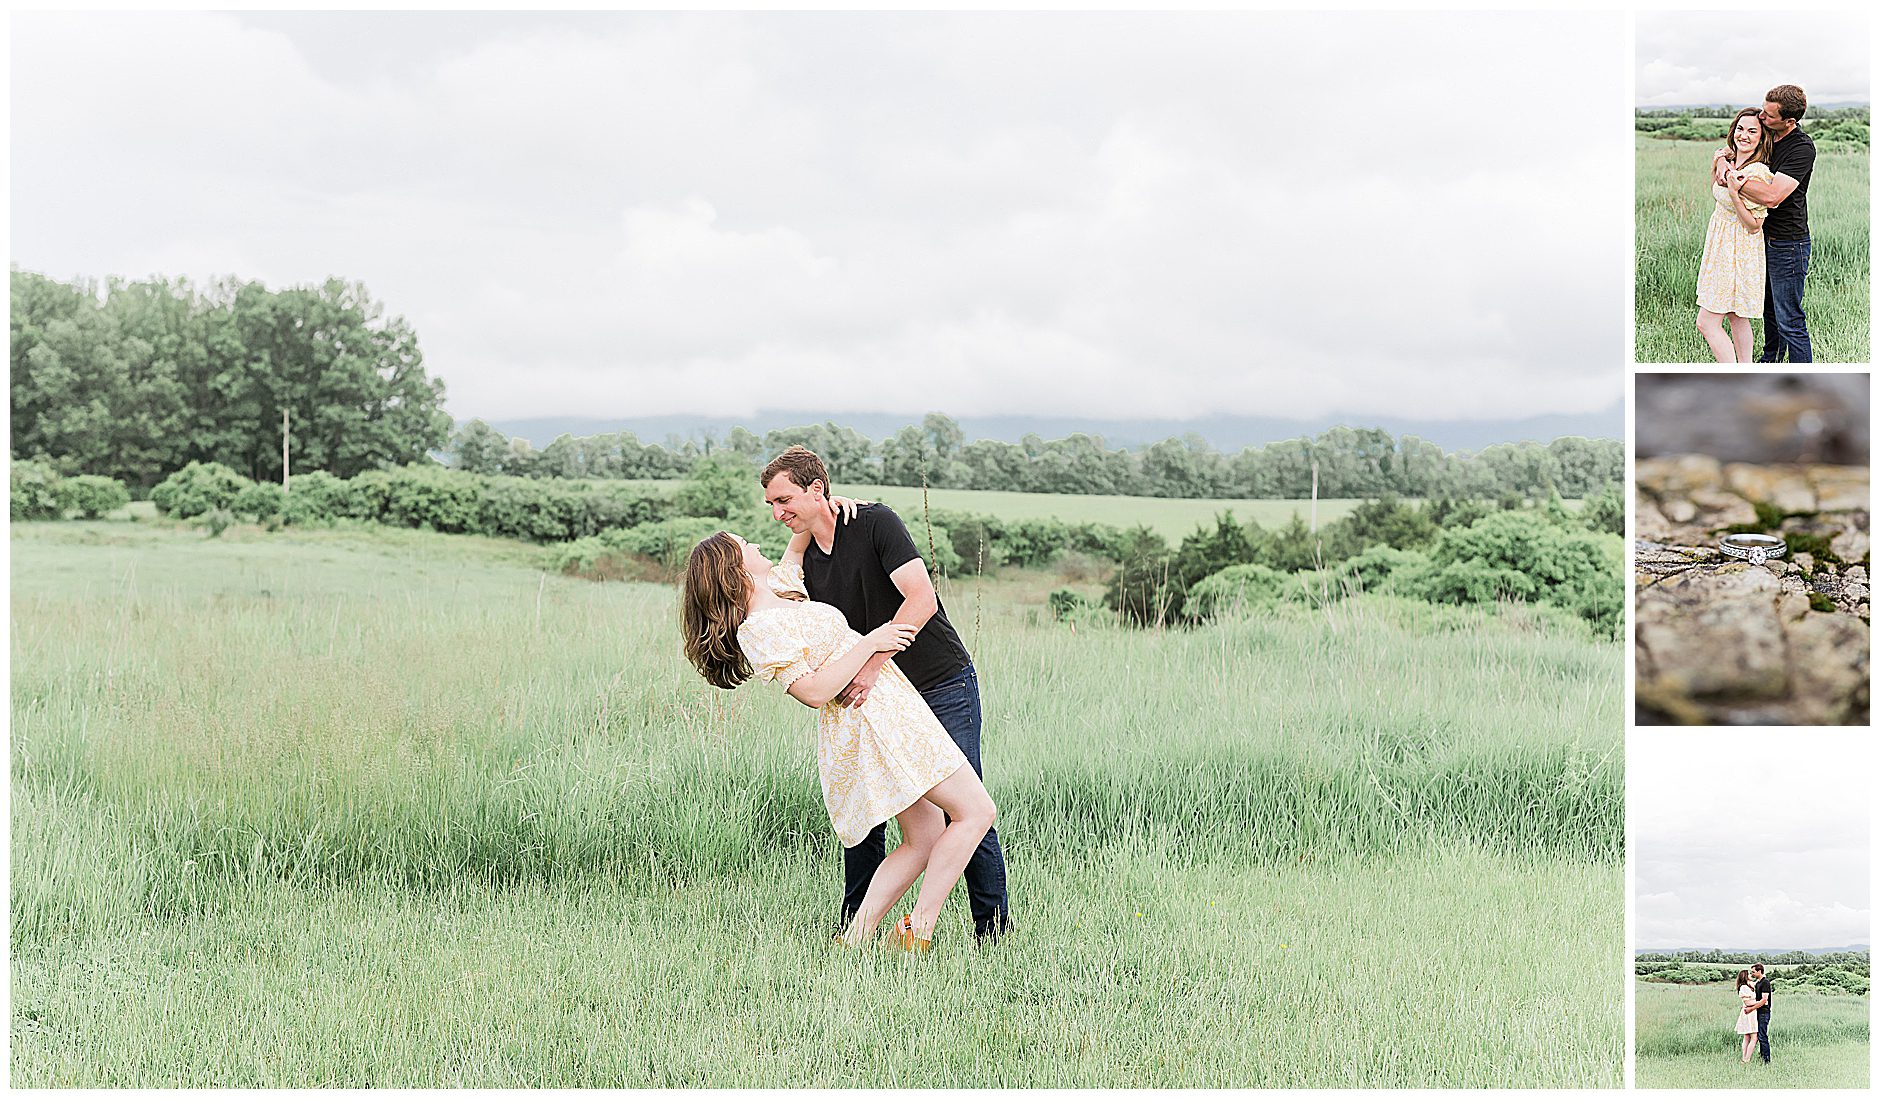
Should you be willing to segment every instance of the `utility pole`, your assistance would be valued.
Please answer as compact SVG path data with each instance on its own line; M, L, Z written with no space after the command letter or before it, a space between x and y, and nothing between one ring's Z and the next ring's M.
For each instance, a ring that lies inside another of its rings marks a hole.
M1316 505L1318 496L1319 468L1318 460L1314 458L1312 462L1312 480L1310 514L1310 531L1316 534Z

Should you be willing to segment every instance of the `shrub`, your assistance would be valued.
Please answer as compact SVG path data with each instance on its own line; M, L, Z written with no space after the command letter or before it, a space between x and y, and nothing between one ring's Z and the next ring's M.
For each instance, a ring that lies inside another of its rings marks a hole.
M672 497L675 515L725 519L741 516L754 510L762 497L762 488L756 483L758 474L746 460L724 455L712 455L698 460Z
M481 476L417 465L390 471L385 483L386 493L380 512L381 521L396 525L425 528L445 533L466 533L477 529L482 491Z
M95 519L125 506L130 502L130 493L123 484L113 478L95 475L82 475L61 481L55 490L62 511L78 511L83 518Z
M1609 636L1616 636L1622 616L1623 585L1620 538L1564 526L1538 511L1506 511L1488 515L1464 529L1445 532L1433 556L1433 570L1425 583L1425 597L1442 602L1488 602L1503 598L1549 602L1580 615Z
M179 519L187 519L218 509L228 509L240 492L253 483L247 478L221 463L193 461L152 488L151 499L160 513Z
M322 470L292 476L285 496L282 518L288 524L327 523L351 516L353 491L351 483Z
M202 522L207 529L209 538L219 538L234 521L234 517L231 511L225 508L217 507L202 513Z
M1179 612L1186 593L1179 591L1179 578L1175 571L1174 557L1164 539L1150 527L1139 526L1125 534L1119 547L1118 566L1106 591L1105 605L1126 621L1138 625L1163 625Z
M484 534L543 542L559 541L574 536L563 510L552 506L551 497L554 491L548 482L514 477L492 477L486 481L478 505L477 528Z
M1185 617L1195 620L1205 620L1225 614L1241 613L1269 608L1284 598L1288 585L1298 586L1292 577L1262 565L1249 563L1230 566L1199 581L1188 590L1182 610Z
M59 494L60 478L51 465L43 461L15 460L11 466L10 475L11 493L10 514L12 521L54 519L63 518L64 511Z
M280 516L284 510L286 493L279 484L270 481L251 483L243 488L229 505L229 510L239 517L259 522Z
M1381 544L1372 546L1343 562L1337 572L1361 591L1423 597L1431 564L1429 556L1421 552Z
M1068 588L1058 588L1048 594L1047 603L1054 620L1061 622L1070 620L1081 610L1088 605L1088 601L1080 593Z

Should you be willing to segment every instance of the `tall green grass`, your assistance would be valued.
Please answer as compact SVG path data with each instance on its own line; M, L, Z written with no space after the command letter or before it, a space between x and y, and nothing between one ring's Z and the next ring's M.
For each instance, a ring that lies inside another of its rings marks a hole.
M827 951L840 864L815 780L812 716L773 690L712 691L678 657L671 588L581 583L527 568L505 544L404 532L382 543L359 531L201 536L122 524L17 525L13 542L12 928L16 1083L481 1084L1294 1084L1611 1085L1618 1076L1621 790L1618 650L1510 613L1438 633L1423 608L1363 599L1185 634L1061 628L1010 585L948 590L985 686L987 782L999 804L1021 934L990 953L964 947L964 897L954 898L933 965ZM1609 955L1615 976L1610 1000L1564 1025L1538 974ZM1454 1031L1448 1043L1396 1042L1404 1018L1417 1010ZM1404 962L1460 969L1470 996Z
M1708 363L1713 360L1696 327L1696 283L1707 223L1715 206L1707 181L1707 165L1719 143L1657 140L1640 136L1636 142L1636 194L1635 359L1647 363ZM1870 319L1869 162L1867 149L1823 143L1809 187L1808 202L1812 248L1803 302L1815 360L1824 363L1864 363L1870 360ZM1755 349L1760 354L1762 322L1758 321Z
M1730 982L1687 986L1639 980L1635 985L1637 1080L1639 1086L1794 1087L1864 1087L1867 1082L1867 1045L1870 1037L1868 997L1796 992L1784 994L1778 984L1770 1028L1773 1071L1740 1064L1740 1037L1732 1031L1739 1002Z

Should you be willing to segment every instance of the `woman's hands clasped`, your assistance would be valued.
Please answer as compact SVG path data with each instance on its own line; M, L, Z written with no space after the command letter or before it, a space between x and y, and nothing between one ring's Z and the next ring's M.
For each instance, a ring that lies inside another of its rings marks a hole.
M877 652L897 652L905 650L910 644L919 631L917 627L896 621L890 621L870 632L863 640Z

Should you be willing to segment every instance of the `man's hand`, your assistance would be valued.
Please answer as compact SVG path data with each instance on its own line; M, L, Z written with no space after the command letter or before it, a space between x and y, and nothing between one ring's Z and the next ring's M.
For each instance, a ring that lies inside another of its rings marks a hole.
M1727 147L1719 150L1713 157L1713 183L1720 185L1724 183L1726 158L1731 157L1731 152Z
M865 702L879 675L879 665L871 669L866 665L838 696L838 700L847 706L858 707Z

